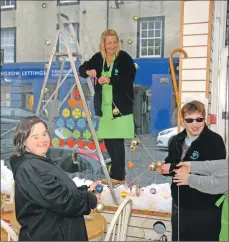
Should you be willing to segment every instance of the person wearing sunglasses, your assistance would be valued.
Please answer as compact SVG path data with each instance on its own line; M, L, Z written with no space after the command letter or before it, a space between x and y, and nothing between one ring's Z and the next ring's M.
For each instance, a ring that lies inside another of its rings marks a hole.
M207 194L197 190L188 186L184 186L178 187L174 181L171 185L171 191L173 200L172 205L172 240L175 241L179 240L182 241L218 241L221 227L221 213L222 207L216 207L215 204L221 195L219 194ZM169 146L168 156L165 159L165 164L159 169L157 169L158 173L167 176L174 176L175 174L174 170L177 164L183 161L191 161L201 162L207 160L218 160L226 158L226 149L222 137L218 134L210 130L206 124L205 119L206 113L204 104L195 100L185 104L181 111L182 125L185 129L173 138Z
M223 193L224 195L217 201L216 206L220 206L222 204L221 229L219 239L219 241L229 241L228 228L228 224L229 220L228 213L229 198L228 193L229 188L228 185L228 158L224 160L219 160L199 162L181 162L176 166L180 168L175 170L176 174L173 179L174 183L175 183L179 186L188 185L192 188L196 189L202 192L212 194L219 194Z

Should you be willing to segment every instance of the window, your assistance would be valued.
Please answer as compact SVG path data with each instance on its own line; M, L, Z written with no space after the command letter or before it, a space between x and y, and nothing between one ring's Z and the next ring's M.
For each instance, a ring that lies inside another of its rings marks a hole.
M1 107L10 107L11 105L11 86L9 85L5 85L1 84Z
M1 49L4 49L4 63L12 63L16 62L16 28L2 28L1 31Z
M62 37L62 33L60 33L59 40L58 51L61 52L66 52L66 50L63 35ZM77 37L77 41L79 42L79 23L73 23L73 27ZM76 47L74 43L73 38L72 37L69 41L70 47L72 52L76 52ZM64 30L67 35L68 35L70 31L69 30L68 24L64 24ZM68 60L68 58L65 59ZM75 60L77 59L75 58L74 58Z
M79 4L80 0L57 0L57 4L60 5L68 5Z
M163 57L164 53L164 17L151 17L149 18L143 18L139 19L138 26L138 47L137 54L138 52L138 57L142 58L143 57Z
M1 0L0 3L1 9L15 9L15 6L16 8L15 0Z
M21 108L24 109L28 109L32 110L30 109L31 103L31 96L33 96L33 89L32 84L21 84Z

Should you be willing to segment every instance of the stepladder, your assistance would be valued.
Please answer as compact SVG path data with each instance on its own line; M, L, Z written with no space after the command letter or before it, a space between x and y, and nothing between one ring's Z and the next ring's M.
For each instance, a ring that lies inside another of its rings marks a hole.
M44 80L36 110L36 116L40 116L46 109L47 105L51 108L48 117L48 128L50 129L56 114L60 115L62 113L65 118L70 116L72 114L71 120L75 121L74 120L77 116L77 111L80 111L76 109L71 110L67 109L63 110L62 108L65 103L68 102L70 96L74 90L78 91L84 115L85 122L87 122L91 135L102 169L113 199L114 203L118 204L110 177L107 168L103 155L99 141L96 135L96 131L94 125L92 121L91 113L89 109L83 88L77 71L75 57L82 63L82 55L80 51L80 48L74 28L68 16L62 13L57 13L58 24L55 39L52 45L52 51L48 62ZM47 89L48 80L50 75L51 68L55 57L61 61L60 66L60 70L59 75L57 81L55 90L47 100L44 99L45 92ZM74 83L69 90L64 98L61 100L58 99L58 94L61 87L67 79L70 74L73 75ZM57 47L60 36L64 42L65 52L59 52ZM86 81L92 98L94 95L94 89L90 78L88 77ZM70 65L70 69L64 75L64 66L67 59ZM76 52L72 52L69 41L74 42ZM65 31L67 25L68 31ZM78 138L73 136L74 138L76 139Z

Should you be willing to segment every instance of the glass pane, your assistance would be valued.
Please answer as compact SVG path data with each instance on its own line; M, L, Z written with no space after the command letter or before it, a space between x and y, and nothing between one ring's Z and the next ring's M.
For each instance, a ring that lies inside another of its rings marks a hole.
M155 21L155 29L161 29L162 25L161 27L161 21Z
M161 44L161 40L159 39L155 39L155 46L160 46Z
M143 37L147 37L147 31L142 31L141 36L141 37L145 38Z
M161 48L157 46L155 46L155 55L161 55Z
M147 48L141 48L141 54L142 56L147 55Z
M147 40L144 40L143 38L142 43L142 47L146 47L147 45Z
M154 30L150 30L149 32L148 30L148 37L154 37Z
M148 46L154 46L154 40L153 39L149 39L148 42Z
M144 23L140 24L142 25L142 30L146 30L147 28L147 23L142 22Z
M14 38L10 38L8 43L10 46L14 46Z
M148 50L148 55L154 55L154 47L149 47Z
M155 37L161 37L161 31L159 30L155 30Z
M148 46L152 46L150 47L154 46L154 40L152 39L148 39Z
M149 22L149 27L147 28L151 29L154 29L154 22Z

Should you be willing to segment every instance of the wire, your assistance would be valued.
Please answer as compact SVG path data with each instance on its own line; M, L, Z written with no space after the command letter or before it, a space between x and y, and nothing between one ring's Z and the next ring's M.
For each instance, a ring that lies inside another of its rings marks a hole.
M155 162L156 160L146 147L143 143L139 137L135 132L134 135L139 141L139 144L140 142L143 147ZM119 109L119 112L121 116L122 118L123 116L122 114ZM112 100L113 105L117 108L117 107L113 101ZM129 98L131 100L134 102L133 100Z

